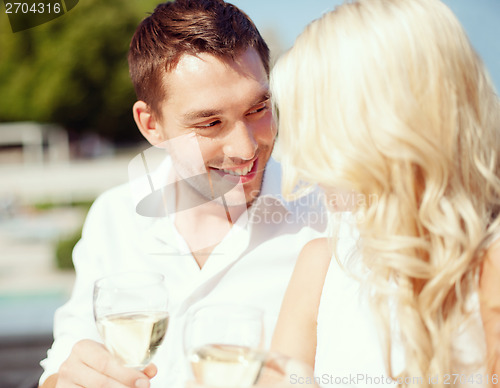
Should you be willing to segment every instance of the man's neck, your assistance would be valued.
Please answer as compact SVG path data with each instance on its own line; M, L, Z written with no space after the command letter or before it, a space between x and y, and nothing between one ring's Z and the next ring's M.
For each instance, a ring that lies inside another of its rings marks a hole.
M200 268L205 264L213 250L227 235L230 231L233 225L246 210L247 208L246 204L235 206L227 207L226 202L220 199L213 201L206 201L200 205L191 207L185 201L192 201L193 193L177 192L176 199L176 209L186 209L176 213L175 225L179 233L184 239L188 245L192 254Z

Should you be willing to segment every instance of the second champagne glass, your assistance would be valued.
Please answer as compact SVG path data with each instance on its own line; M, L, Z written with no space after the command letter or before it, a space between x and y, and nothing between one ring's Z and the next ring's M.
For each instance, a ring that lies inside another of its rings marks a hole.
M99 332L107 349L126 366L138 369L142 369L148 364L165 337L169 321L168 306L168 298L163 275L155 273L142 273L122 273L102 278L95 283L93 301L94 315Z
M219 305L209 305L202 307L188 315L185 325L184 336L184 346L193 375L198 384L215 387L251 387L257 380L266 357L262 349L264 344L264 333L263 314L262 310L248 306L221 304Z

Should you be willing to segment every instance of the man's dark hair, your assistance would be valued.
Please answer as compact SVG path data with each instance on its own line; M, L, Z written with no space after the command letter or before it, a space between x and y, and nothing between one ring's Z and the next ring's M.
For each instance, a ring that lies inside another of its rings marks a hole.
M156 117L161 118L161 112L158 106L167 96L163 79L164 74L174 69L183 54L195 55L201 53L207 53L223 59L233 59L251 47L255 49L261 58L265 71L269 76L269 49L253 22L246 14L235 6L220 0L178 0L159 4L151 15L143 20L137 29L132 39L128 56L130 74L138 99L146 102Z

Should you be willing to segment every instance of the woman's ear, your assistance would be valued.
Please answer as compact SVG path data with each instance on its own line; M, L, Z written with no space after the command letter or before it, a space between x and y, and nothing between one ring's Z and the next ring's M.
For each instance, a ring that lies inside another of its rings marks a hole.
M134 119L138 128L147 141L153 145L156 145L164 141L164 137L163 132L161 126L154 116L149 106L143 101L139 100L134 103L133 108L133 113Z

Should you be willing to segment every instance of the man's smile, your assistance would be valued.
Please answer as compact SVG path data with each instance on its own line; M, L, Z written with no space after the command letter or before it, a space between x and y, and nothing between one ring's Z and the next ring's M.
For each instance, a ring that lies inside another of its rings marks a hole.
M230 179L237 179L241 180L241 183L246 183L250 181L257 175L258 168L258 156L256 158L244 164L235 166L221 168L215 167L209 167L209 169L215 171L220 175L224 177L228 177ZM230 178L229 176L234 177L236 178Z

